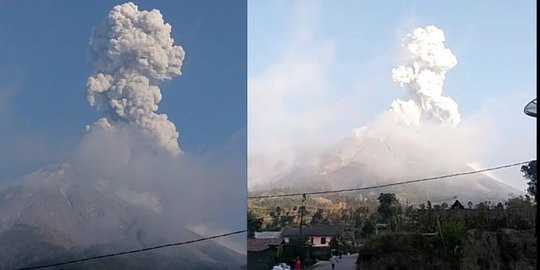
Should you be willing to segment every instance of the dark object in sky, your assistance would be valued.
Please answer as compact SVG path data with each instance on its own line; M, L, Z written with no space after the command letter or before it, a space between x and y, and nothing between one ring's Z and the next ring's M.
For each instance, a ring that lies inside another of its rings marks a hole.
M537 116L537 103L536 98L530 102L525 106L524 111L525 114L530 116L535 117Z

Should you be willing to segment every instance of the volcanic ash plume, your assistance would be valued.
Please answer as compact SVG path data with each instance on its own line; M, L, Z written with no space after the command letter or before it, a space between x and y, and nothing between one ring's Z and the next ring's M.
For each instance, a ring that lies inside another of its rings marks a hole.
M114 7L108 15L107 19L94 30L90 42L90 50L95 69L94 75L89 78L87 84L87 99L91 106L95 106L104 116L94 124L91 128L117 129L134 128L140 129L145 136L149 138L153 145L165 150L174 156L180 155L181 151L178 144L179 135L174 124L167 119L167 115L157 113L158 105L162 97L158 86L159 82L170 79L174 76L181 75L181 66L185 55L182 47L173 44L174 40L170 36L171 28L169 24L164 23L161 13L157 10L147 11L139 11L137 6L132 3L126 3Z
M444 47L445 37L443 31L434 26L428 26L424 28L418 28L406 36L402 45L405 49L406 57L406 63L392 70L393 80L399 83L401 87L405 87L407 91L407 100L397 100L392 103L390 107L390 111L394 112L396 116L410 126L420 126L425 123L448 124L455 126L462 120L459 112L457 103L452 99L442 95L444 81L446 72L457 64L457 60L450 50Z

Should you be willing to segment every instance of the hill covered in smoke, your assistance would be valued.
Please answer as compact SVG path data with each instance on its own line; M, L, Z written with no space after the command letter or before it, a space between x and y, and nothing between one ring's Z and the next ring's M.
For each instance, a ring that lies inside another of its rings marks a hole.
M244 220L245 190L230 184L230 179L245 179L245 164L236 153L204 154L195 155L182 152L178 143L179 134L167 115L158 112L158 105L162 98L159 83L180 75L185 53L181 46L175 44L171 36L171 26L164 21L159 10L140 11L134 3L125 3L114 7L103 22L94 29L90 41L90 55L95 68L87 83L87 98L90 105L96 107L102 117L87 127L78 147L67 160L23 177L10 187L0 193L0 268L13 268L52 263L201 238L216 234L212 231L236 231L245 228ZM245 264L245 254L239 253L245 236L237 239L224 239L202 242L184 246L76 264L78 269L238 269ZM204 226L210 228L205 234L196 233L190 228Z
M316 146L323 149L308 156L304 153L295 153L293 157L282 158L281 160L294 160L290 163L278 162L273 164L269 162L267 167L276 166L271 168L261 168L260 173L275 172L264 180L250 183L250 191L266 191L275 187L290 188L298 192L332 189L357 188L449 174L472 171L470 164L475 162L482 145L490 136L483 128L483 123L463 120L457 103L450 97L443 95L443 87L447 72L457 65L457 57L446 47L444 31L432 25L415 29L403 39L402 47L401 64L392 70L392 79L406 91L402 99L393 100L387 111L380 114L375 121L357 129L344 138L335 141L334 145ZM427 183L419 183L384 189L376 189L373 193L394 191L413 201L421 201L457 195L460 200L482 201L506 199L510 193L516 195L524 193L485 174L467 176L451 178ZM261 167L252 169L251 174L260 177L257 173ZM351 118L343 117L340 122ZM272 157L265 157L271 162ZM515 174L520 177L519 170Z
M181 218L163 206L149 193L141 193L113 188L105 181L98 184L78 181L82 176L78 175L70 165L63 164L45 169L21 179L18 184L0 193L0 251L2 268L10 269L32 265L47 264L141 248L179 241L185 241L203 237L185 228L185 222L177 221ZM190 269L236 269L244 264L245 256L214 242L201 242L193 245L99 260L76 265L77 269L119 269L152 269L158 265L160 269L188 267ZM186 212L182 217L189 218Z

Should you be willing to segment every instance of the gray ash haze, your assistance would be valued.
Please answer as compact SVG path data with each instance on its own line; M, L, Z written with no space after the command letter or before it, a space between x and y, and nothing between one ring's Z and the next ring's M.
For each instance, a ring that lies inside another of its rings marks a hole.
M180 75L184 56L190 57L171 36L171 25L166 24L159 10L141 11L134 3L125 3L114 7L103 22L93 30L90 41L90 53L95 69L88 79L86 93L89 104L97 109L102 117L87 127L78 146L66 160L23 177L0 193L0 247L1 269L43 264L188 240L245 229L245 182L236 179L246 179L245 158L240 152L229 149L199 153L186 153L181 150L178 142L179 134L173 122L165 114L158 112L158 105L162 98L159 83ZM78 264L76 269L99 269L112 266L116 269L148 269L152 267L202 269L236 269L245 263L245 235L241 235L158 251Z
M390 104L368 123L347 132L344 127L353 125L366 116L350 114L358 111L354 106L361 107L369 103L370 99L359 99L359 95L339 89L345 95L337 99L332 93L338 85L331 80L332 68L337 66L334 59L337 45L328 40L319 40L308 34L314 32L320 11L305 2L301 7L306 16L296 20L297 27L308 32L303 37L292 41L291 48L283 58L265 72L250 77L250 128L255 136L249 138L248 162L248 182L250 191L262 191L277 188L291 188L309 190L361 187L474 170L484 166L478 163L497 142L497 133L489 116L476 115L466 118L460 113L458 103L443 91L445 79L458 64L458 58L447 45L444 30L432 25L417 27L403 37L400 50L393 61L396 65L387 74L387 80L391 80L405 92L401 98L386 101ZM518 195L524 192L487 173L448 180L431 184L417 184L408 186L404 190L393 190L404 197L419 201L457 195L460 200L503 200L511 194ZM298 45L295 41L313 45L312 50L297 51L301 56L293 56ZM294 111L289 118L278 118L287 110ZM320 55L324 57L307 60L304 55ZM525 160L501 160L499 165ZM515 167L515 178L521 178L519 167ZM292 104L304 104L292 110ZM305 78L306 74L311 74L312 81ZM329 97L324 103L319 97ZM354 91L363 92L362 87ZM391 91L384 88L377 91Z

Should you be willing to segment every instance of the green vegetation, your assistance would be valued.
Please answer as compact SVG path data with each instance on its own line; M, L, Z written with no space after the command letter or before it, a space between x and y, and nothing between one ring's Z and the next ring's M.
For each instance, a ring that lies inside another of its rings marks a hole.
M360 250L357 263L362 265L362 269L452 269L447 267L451 263L451 259L448 254L444 249L440 239L426 237L418 233L391 233L371 237ZM384 261L380 260L384 255Z
M311 259L311 253L308 245L306 245L308 238L304 236L305 237L298 237L290 239L290 245L286 247L286 252L284 252L283 261L291 263L295 260L297 256L300 257L303 267L308 267L312 265L316 262L314 259Z
M399 201L396 195L389 193L380 193L377 201L356 198L331 196L308 197L304 203L304 208L300 207L300 201L289 198L250 200L248 215L248 230L251 236L255 230L277 230L286 226L299 226L301 217L304 224L344 224L350 234L344 241L356 243L373 235L375 230L375 223L389 223L391 231L430 233L439 231L439 221L443 227L447 224L460 223L464 230L479 229L490 231L495 231L499 228L508 228L520 230L533 229L536 214L533 200L528 195L510 198L506 201L494 203L489 201L480 202L476 204L468 202L466 208L452 209L448 206L450 202L440 205L429 202L425 204L404 206Z
M375 231L375 227L372 221L371 220L367 220L364 224L361 230L361 236L366 239L370 237L374 232Z
M339 238L333 239L330 244L332 250L351 251L361 251L358 260L371 269L460 269L466 256L465 252L468 241L468 231L476 230L483 234L489 235L497 233L503 228L521 231L534 228L536 217L535 201L529 195L510 198L503 202L484 201L475 203L469 202L463 205L457 201L446 201L435 203L428 201L424 204L401 203L398 196L392 193L382 193L376 198L367 199L363 196L310 196L302 203L299 198L284 198L251 200L249 206L253 227L260 224L260 230L278 229L285 226L298 226L302 212L304 224L341 224L346 226L346 234ZM506 265L515 264L519 257L520 247L509 243L508 239L500 239L508 236L497 234L499 246L506 252L497 257ZM298 243L283 251L283 259L292 260L293 254L303 254L302 258L309 260L311 251L305 245ZM482 267L495 267L489 253L474 257L474 263ZM377 235L376 225L381 223L388 224L390 231ZM382 263L391 268L382 268L374 265ZM489 240L481 239L478 243L490 244Z
M402 210L401 205L395 194L391 193L381 193L379 197L378 196L379 205L377 209L378 219L379 223L386 223L391 225L391 227L394 231L397 230L398 226L400 222Z
M401 213L401 206L398 199L396 198L395 194L391 193L381 193L379 197L378 196L379 205L377 209L377 213L379 214L380 220L381 222L386 223L392 222L394 217Z
M452 268L459 269L461 260L463 256L463 249L464 235L465 233L463 225L458 221L452 221L442 226L439 236L445 250L449 256L451 263Z
M253 232L260 231L262 227L263 220L262 218L258 218L257 215L252 212L253 211L248 210L247 217L248 237L249 238L253 238L254 234L255 233Z
M537 182L537 173L536 160L529 162L528 164L521 167L521 171L525 179L529 180L527 184L528 184L528 188L527 190L530 195L534 197L536 202L537 186L536 188Z

